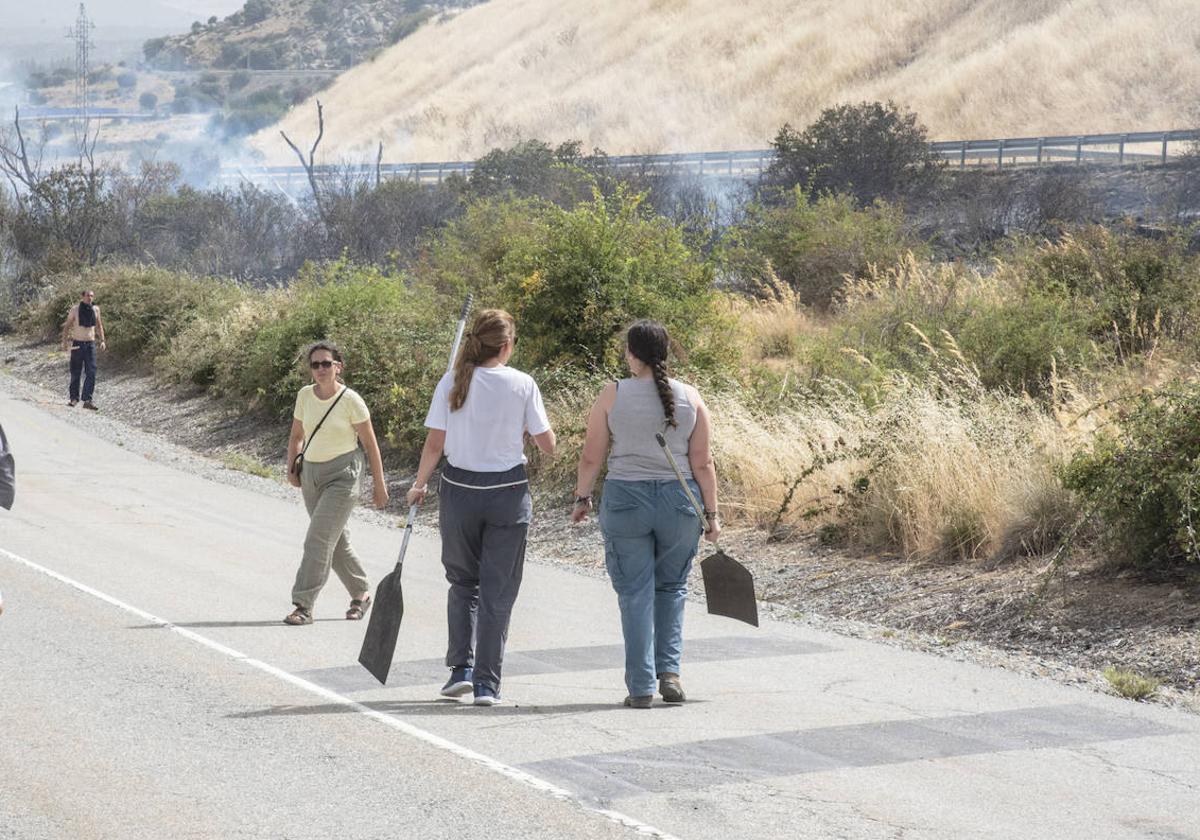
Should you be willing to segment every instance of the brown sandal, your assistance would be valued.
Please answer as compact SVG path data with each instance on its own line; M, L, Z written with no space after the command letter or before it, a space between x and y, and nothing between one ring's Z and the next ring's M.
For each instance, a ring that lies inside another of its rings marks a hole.
M311 611L296 604L295 610L282 620L285 624L297 626L298 625L307 625L313 622Z
M364 599L352 599L349 608L346 613L345 618L348 620L361 620L370 606L371 602L371 598L368 594Z

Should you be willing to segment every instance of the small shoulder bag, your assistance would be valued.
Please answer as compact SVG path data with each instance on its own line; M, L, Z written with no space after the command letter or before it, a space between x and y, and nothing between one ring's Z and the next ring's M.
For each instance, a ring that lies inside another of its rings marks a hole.
M304 455L312 440L319 431L323 424L347 390L348 389L344 386L333 403L323 416L306 441L302 449L294 458L291 465L291 472L299 477L302 473L304 459Z
M15 462L3 428L0 426L0 506L10 510L14 502L15 490Z

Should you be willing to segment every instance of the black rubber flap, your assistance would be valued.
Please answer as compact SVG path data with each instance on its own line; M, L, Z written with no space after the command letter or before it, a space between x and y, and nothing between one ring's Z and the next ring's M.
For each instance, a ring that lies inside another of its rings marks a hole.
M387 574L379 583L369 617L369 621L358 660L381 684L386 684L396 646L404 609L403 595L399 565L395 570Z
M753 576L743 565L719 549L700 563L706 594L708 612L742 621L755 627L759 626Z

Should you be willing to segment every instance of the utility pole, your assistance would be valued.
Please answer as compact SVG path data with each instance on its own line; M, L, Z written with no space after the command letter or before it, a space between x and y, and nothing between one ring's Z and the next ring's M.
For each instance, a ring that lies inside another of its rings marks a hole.
M80 3L78 16L75 23L68 32L67 37L75 42L75 76L74 83L76 118L76 131L81 143L85 142L88 135L90 115L90 53L93 46L92 35L96 25L88 18L84 4Z

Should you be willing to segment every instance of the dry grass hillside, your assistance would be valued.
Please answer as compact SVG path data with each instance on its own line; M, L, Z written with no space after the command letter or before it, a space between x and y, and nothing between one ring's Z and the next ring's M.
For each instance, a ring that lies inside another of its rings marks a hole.
M435 16L434 3L421 0L248 0L241 8L221 20L211 15L204 24L197 20L187 34L150 39L142 48L148 64L161 69L251 69L266 70L337 69L353 66L380 49L397 42ZM476 0L444 0L439 5L448 16L447 8L470 4Z
M1200 5L1193 0L915 0L888 4L865 0L628 0L493 0L440 25L425 27L374 60L349 71L321 96L327 113L326 160L365 154L382 140L389 160L465 159L524 138L573 139L617 153L765 147L783 121L803 124L833 102L891 98L916 110L937 139L1179 127L1189 123L1200 84ZM281 125L291 136L312 137L315 113L310 101L293 109ZM253 140L274 161L288 161L288 151L273 128Z

